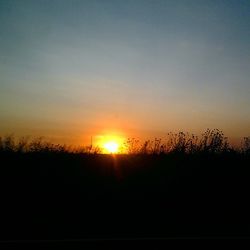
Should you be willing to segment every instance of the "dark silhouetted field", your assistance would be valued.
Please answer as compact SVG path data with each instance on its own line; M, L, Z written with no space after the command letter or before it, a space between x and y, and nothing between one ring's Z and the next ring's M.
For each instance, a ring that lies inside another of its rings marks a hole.
M63 148L38 146L32 148L30 144L16 144L9 138L2 138L1 143L0 161L1 195L1 240L36 239L123 238L144 237L222 237L249 236L250 230L250 207L249 203L250 183L250 157L247 137L242 148L237 150L230 147L223 139L217 143L212 144L210 139L216 137L213 135L202 148L201 140L195 144L172 143L172 149L170 150L147 151L121 155L113 155L91 154L79 152L69 152Z

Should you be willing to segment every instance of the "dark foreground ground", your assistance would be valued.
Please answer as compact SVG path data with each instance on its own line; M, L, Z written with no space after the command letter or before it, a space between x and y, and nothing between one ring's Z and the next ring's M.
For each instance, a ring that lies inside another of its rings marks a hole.
M209 155L139 155L121 156L42 153L2 153L0 162L1 194L1 210L0 241L27 240L109 239L121 239L179 237L250 237L250 207L249 203L250 185L250 160L249 156L237 154Z

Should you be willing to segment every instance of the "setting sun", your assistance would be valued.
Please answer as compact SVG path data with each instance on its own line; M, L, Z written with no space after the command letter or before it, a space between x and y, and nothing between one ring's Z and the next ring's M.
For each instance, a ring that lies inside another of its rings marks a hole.
M104 146L105 150L109 153L117 153L118 151L119 146L117 142L111 141L104 144Z
M94 139L94 145L100 148L102 153L107 154L112 154L123 153L126 151L124 147L125 138L123 134L119 133L108 133L104 134L101 134L94 136L93 141Z

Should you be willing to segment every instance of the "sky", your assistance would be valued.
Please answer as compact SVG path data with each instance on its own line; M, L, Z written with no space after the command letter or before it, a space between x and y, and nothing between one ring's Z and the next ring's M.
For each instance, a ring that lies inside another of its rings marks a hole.
M91 135L96 141L104 136L111 136L148 138L165 136L169 131L187 131L198 134L209 128L218 128L231 138L236 139L250 134L250 2L246 0L138 0L91 0L87 1L81 0L0 0L0 135L13 133L17 136L44 136L56 142L71 144L82 144L90 142Z

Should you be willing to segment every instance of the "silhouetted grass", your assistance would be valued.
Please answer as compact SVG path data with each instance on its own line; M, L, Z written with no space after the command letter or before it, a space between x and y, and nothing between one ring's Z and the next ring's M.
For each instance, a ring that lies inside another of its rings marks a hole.
M226 138L223 132L217 129L212 130L208 129L199 137L196 135L182 132L176 133L169 133L166 142L159 138L155 138L154 140L147 140L142 143L137 139L133 138L129 138L124 144L123 147L127 154L160 154L181 153L186 154L209 153L226 153L230 152L245 153L249 153L250 149L250 137L244 137L241 144L241 148L235 148L229 144L227 136ZM65 145L56 144L46 141L41 137L30 140L27 136L15 141L14 135L8 135L0 138L0 152L15 152L28 153L33 152L46 153L67 153L98 154L102 153L100 147L87 146L77 147L73 147Z
M200 137L182 132L175 134L171 133L165 143L159 139L142 143L133 139L128 140L126 145L129 154L107 155L99 154L91 148L73 148L45 142L41 138L33 140L23 139L16 141L13 136L7 136L0 139L1 226L1 239L54 239L77 238L134 237L218 236L249 236L250 231L250 208L248 200L250 188L250 169L249 138L244 138L241 147L237 149L230 146L222 132L217 130L208 130Z

